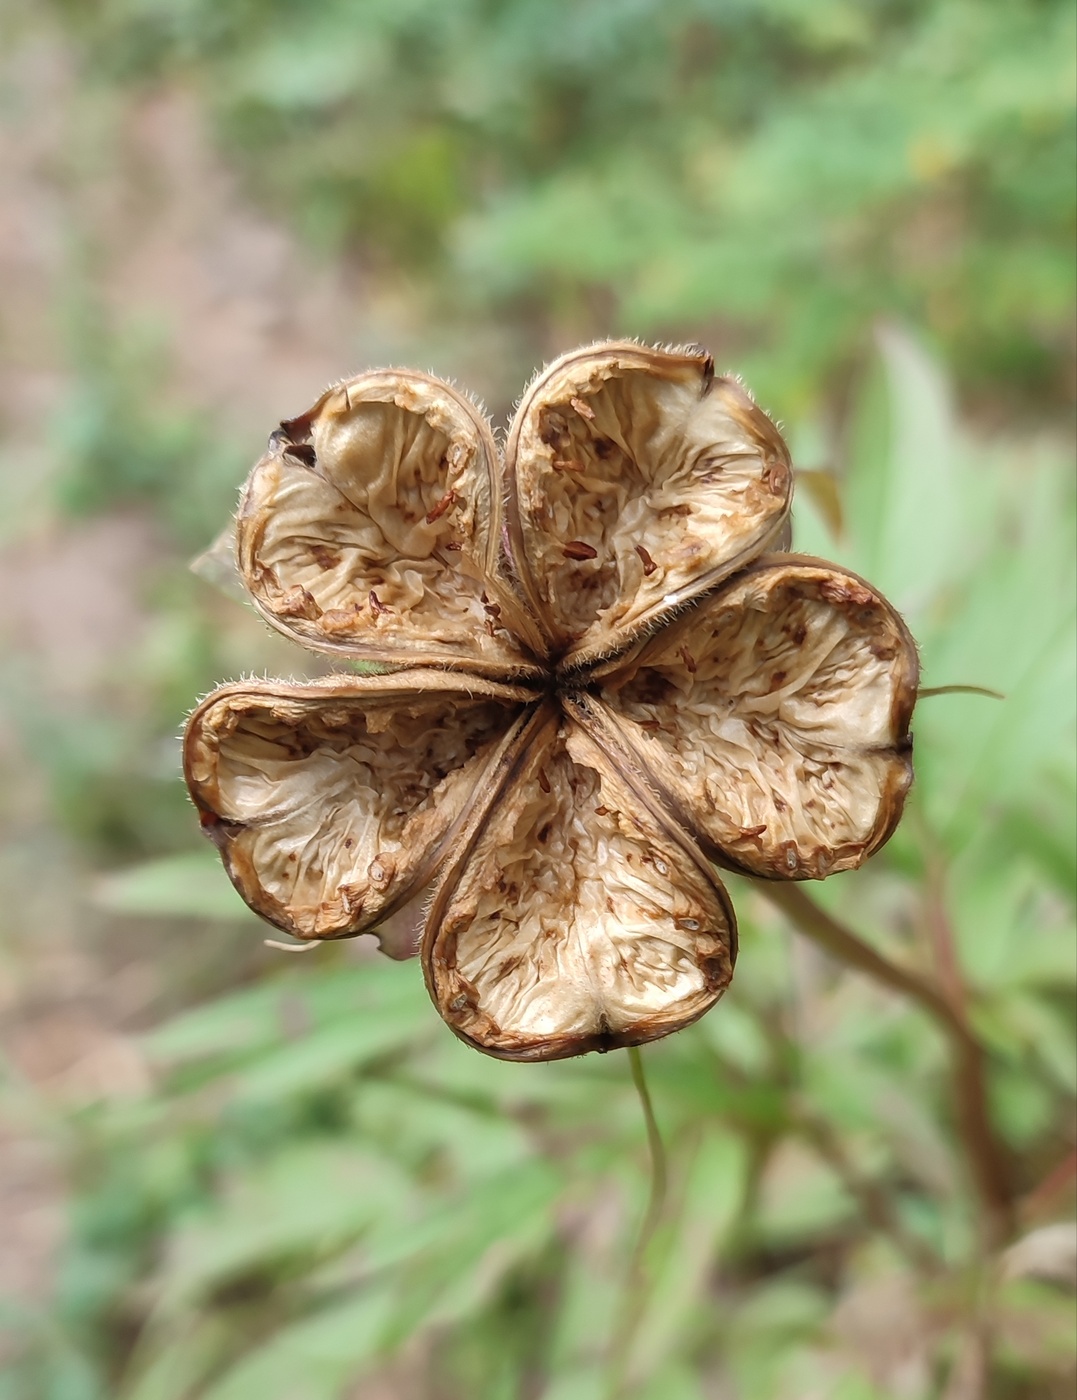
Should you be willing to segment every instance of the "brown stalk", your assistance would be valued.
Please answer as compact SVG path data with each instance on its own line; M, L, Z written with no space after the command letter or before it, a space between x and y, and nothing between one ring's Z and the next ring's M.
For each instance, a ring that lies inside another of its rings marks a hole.
M969 1024L950 930L936 928L934 937L942 939L941 988L890 961L812 900L800 885L756 882L762 894L785 913L795 927L836 958L916 1002L945 1031L952 1048L952 1080L958 1129L983 1210L988 1242L996 1248L1012 1236L1015 1226L1014 1206L1005 1153L993 1130L987 1104L985 1052ZM961 995L953 995L960 984Z
M1015 1202L1009 1166L1002 1144L996 1140L989 1115L986 1079L986 1057L970 1032L968 1041L956 1050L954 1066L955 1111L984 1210L988 1246L997 1248L1014 1235L1016 1224ZM942 870L938 861L927 855L927 926L942 990L962 1025L969 1027L967 991L960 966L954 933L945 905Z

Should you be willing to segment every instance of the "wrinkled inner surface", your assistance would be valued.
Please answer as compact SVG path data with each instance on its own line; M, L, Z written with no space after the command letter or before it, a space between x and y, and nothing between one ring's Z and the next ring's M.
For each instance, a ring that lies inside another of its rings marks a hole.
M776 432L766 423L776 442L764 442L758 421L767 422L737 386L716 379L705 393L701 366L693 365L676 380L599 363L607 377L586 365L553 377L526 409L516 460L526 562L539 598L558 636L601 651L615 645L614 633L643 623L657 611L675 606L707 580L712 584L760 550L784 518L791 478Z
M451 402L404 407L398 402L351 400L346 385L329 398L311 421L311 442L267 457L253 472L240 522L241 558L251 592L276 620L314 644L340 650L382 648L420 642L424 651L482 656L505 665L518 659L515 646L502 627L496 600L484 595L483 566L489 544L493 468L472 425Z
M611 774L600 778L585 740L578 734L538 751L491 816L440 918L435 954L435 995L445 1019L486 1048L538 1059L579 1052L592 1037L641 1041L665 1034L699 1014L715 1000L731 975L729 922L723 902L708 878L655 824Z
M258 911L272 910L276 921L305 937L324 937L371 926L382 912L399 903L416 879L426 879L441 842L474 793L493 751L512 723L513 708L490 701L474 702L441 696L378 704L367 701L280 700L241 695L222 700L205 712L199 737L204 755L196 795L226 821L239 824L223 853L232 873Z
M894 753L894 688L909 671L894 661L908 647L888 608L863 585L840 572L777 567L749 575L650 644L632 678L618 687L615 677L602 696L614 711L632 723L632 736L654 772L703 834L741 863L762 874L822 876L860 863L912 776L906 755Z

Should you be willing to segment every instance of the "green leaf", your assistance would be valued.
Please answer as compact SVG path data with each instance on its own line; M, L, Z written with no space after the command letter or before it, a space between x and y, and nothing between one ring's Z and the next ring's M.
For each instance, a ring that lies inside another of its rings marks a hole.
M229 1369L202 1394L202 1400L337 1400L346 1384L353 1384L380 1354L396 1300L386 1286L359 1289L355 1296L282 1328Z
M216 854L208 850L158 858L100 878L93 890L93 901L101 908L122 914L250 920L253 916L230 883Z
M166 1313L209 1299L215 1291L241 1280L261 1277L264 1286L278 1271L316 1264L340 1251L376 1221L407 1215L412 1192L394 1165L350 1143L307 1144L278 1152L256 1169L238 1172L227 1182L221 1199L178 1232L162 1283L161 1310Z

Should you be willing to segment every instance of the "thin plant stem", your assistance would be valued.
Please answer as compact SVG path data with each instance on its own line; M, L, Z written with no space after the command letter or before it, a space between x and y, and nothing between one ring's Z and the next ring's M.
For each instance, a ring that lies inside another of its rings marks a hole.
M641 1053L638 1047L632 1046L628 1051L633 1083L640 1101L645 1124L651 1168L650 1187L647 1206L633 1253L632 1267L640 1271L648 1248L663 1213L668 1187L668 1165L665 1149L654 1113L653 1105L646 1079Z
M779 908L797 929L837 959L863 972L916 1002L954 1039L968 1040L971 1034L941 991L919 975L892 962L812 900L798 884L755 881L755 886L768 900Z
M969 1048L975 1044L970 1035L970 1042L955 1046L954 1075L954 1109L984 1211L987 1245L997 1247L1014 1233L1016 1223L1015 1202L1008 1157L995 1138L989 1114L986 1078L986 1056ZM959 959L955 934L946 909L943 884L944 876L940 862L929 853L927 857L927 897L926 920L936 963L938 981L962 1023L969 1026L967 990Z
M1005 1151L995 1135L988 1108L986 1082L986 1052L970 1028L962 1001L952 999L948 992L883 957L864 940L820 907L798 885L756 882L761 892L787 915L794 927L835 957L917 1002L945 1032L952 1046L951 1070L957 1122L971 1174L981 1201L990 1244L996 1248L1012 1235L1015 1223L1014 1205Z
M668 1191L668 1160L656 1118L639 1047L627 1048L633 1084L640 1102L645 1125L650 1163L650 1180L647 1204L630 1257L612 1336L610 1354L610 1378L607 1392L608 1400L619 1400L624 1395L629 1345L646 1306L647 1284L645 1261L647 1252L664 1212Z

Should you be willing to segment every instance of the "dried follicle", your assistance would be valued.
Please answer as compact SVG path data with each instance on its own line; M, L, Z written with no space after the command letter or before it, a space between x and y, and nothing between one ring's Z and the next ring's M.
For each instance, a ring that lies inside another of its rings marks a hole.
M565 665L583 666L622 649L672 608L699 596L778 539L790 508L792 473L787 451L776 429L735 380L715 376L710 356L701 351L669 354L623 342L565 355L538 378L522 401L508 442L509 530L522 587L546 631L551 650L565 653Z
M184 743L187 780L206 831L219 847L229 876L247 903L274 925L300 939L350 937L374 927L428 884L444 846L460 833L483 785L496 782L498 761L528 695L508 687L482 682L465 689L449 675L401 672L389 677L339 677L316 685L250 684L222 688L209 697L190 719Z
M566 355L536 379L521 403L500 462L491 429L471 402L430 376L378 370L341 384L274 434L245 491L236 534L239 572L258 609L280 630L324 653L376 663L384 674L224 686L201 705L187 726L185 772L203 822L243 898L274 925L305 942L379 930L430 888L420 953L431 998L452 1030L469 1045L505 1059L538 1060L644 1043L693 1022L724 993L736 960L736 920L712 862L774 880L817 878L858 865L890 836L911 778L909 723L918 677L915 645L897 614L866 582L826 562L767 551L787 546L792 470L779 432L736 381L715 376L707 354L611 343ZM413 952L411 936L386 941L394 956Z
M729 900L707 863L657 820L584 731L551 708L538 715L523 740L519 768L436 893L424 957L430 991L449 1024L465 1040L510 1059L549 1059L646 1041L690 1023L713 1005L731 979L736 944L735 923Z
M624 661L599 698L588 701L592 722L601 725L609 743L631 750L654 776L670 809L695 826L702 845L714 859L766 878L818 878L860 865L894 830L912 777L909 724L917 693L918 667L915 647L903 622L890 605L856 576L804 557L776 555L759 561L725 585L695 612L645 644L632 662Z
M340 656L407 664L462 665L488 672L527 668L515 639L502 627L487 628L482 594L500 598L503 588L498 569L501 506L496 451L488 424L471 402L437 379L394 371L374 371L330 389L309 412L282 424L247 483L238 516L237 545L240 572L258 610L279 630L306 645Z

